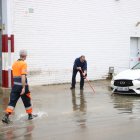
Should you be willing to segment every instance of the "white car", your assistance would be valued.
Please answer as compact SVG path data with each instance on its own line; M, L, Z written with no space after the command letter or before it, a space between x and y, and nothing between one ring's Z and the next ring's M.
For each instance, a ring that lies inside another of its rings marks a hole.
M114 75L111 81L111 87L113 90L113 92L119 92L123 94L124 93L131 93L140 94L140 63L139 63L136 65L131 69L126 70L121 72L115 76Z

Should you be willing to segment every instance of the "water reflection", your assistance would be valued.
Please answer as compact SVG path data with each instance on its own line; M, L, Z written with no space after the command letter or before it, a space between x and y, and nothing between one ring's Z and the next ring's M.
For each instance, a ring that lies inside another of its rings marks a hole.
M0 119L2 117L3 113L6 108L9 101L9 95L6 93L0 93Z
M31 123L24 125L26 124L14 125L16 124L7 125L3 125L0 129L0 139L2 140L6 140L17 139L22 138L30 140L32 140L32 132L34 128L34 126L33 122L29 122Z
M80 90L80 94L76 94L75 90L70 91L72 92L72 97L73 111L75 112L74 116L76 120L81 127L85 127L86 125L86 117L87 107L86 100L85 99L83 90Z
M121 112L119 113L128 113L132 114L134 111L134 110L139 108L140 110L140 96L136 96L132 95L134 96L122 95L114 95L116 96L111 96L112 100L113 100L114 108L115 108Z
M3 114L3 113L6 108L9 101L9 91L1 91L0 94L0 140L7 140L14 139L18 138L17 139L21 137L25 139L32 140L32 130L34 129L34 125L32 121L27 121L26 123L26 120L13 120L15 121L11 124L7 125L2 123L1 121Z

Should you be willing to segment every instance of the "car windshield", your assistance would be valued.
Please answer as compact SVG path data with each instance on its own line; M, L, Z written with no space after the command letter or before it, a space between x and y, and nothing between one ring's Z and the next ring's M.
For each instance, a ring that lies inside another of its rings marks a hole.
M140 63L137 64L132 68L133 70L138 69L140 69Z

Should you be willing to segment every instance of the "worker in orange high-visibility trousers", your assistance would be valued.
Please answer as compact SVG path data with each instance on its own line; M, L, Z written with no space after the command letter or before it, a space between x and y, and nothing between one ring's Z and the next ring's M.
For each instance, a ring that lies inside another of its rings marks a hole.
M10 100L7 108L5 112L5 114L2 120L3 123L8 123L6 124L10 123L9 115L13 112L14 109L19 98L21 97L22 100L25 107L26 111L28 114L28 119L30 120L37 116L38 115L33 115L32 113L32 109L30 93L28 84L27 79L27 63L25 62L27 55L27 51L25 50L21 50L19 54L20 54L20 59L19 59L15 62L13 64L12 69L14 84L11 91L10 96Z

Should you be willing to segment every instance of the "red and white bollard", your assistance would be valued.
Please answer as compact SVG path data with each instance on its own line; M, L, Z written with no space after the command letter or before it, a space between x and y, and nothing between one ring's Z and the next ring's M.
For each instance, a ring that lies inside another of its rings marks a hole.
M2 87L6 88L10 88L12 85L12 71L11 67L12 63L12 56L14 52L14 35L11 35L9 38L8 35L2 35Z

